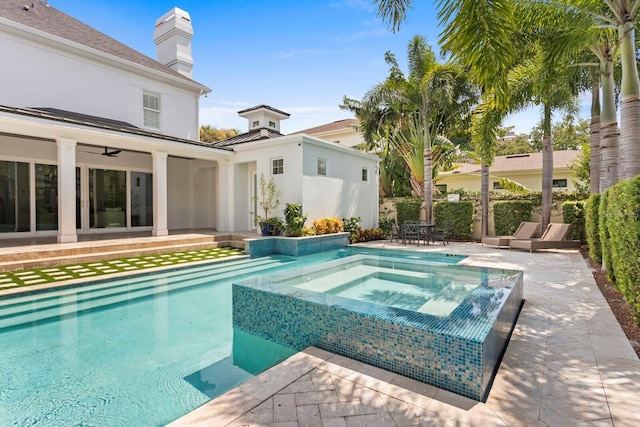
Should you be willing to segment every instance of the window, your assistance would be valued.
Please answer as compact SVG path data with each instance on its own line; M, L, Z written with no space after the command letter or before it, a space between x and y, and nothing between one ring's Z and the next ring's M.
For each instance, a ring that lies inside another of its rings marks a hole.
M161 110L160 97L159 95L146 92L143 92L143 123L144 127L156 129L160 129L160 118Z
M127 227L127 196L126 171L95 169L91 168L89 171L89 187L90 229L100 228L123 227Z
M446 194L447 192L447 185L445 184L438 184L440 185L435 185L437 191L441 194Z
M317 161L317 174L320 175L326 176L326 159L320 158L318 158Z
M554 179L552 182L552 186L555 188L567 188L567 179Z
M284 174L284 160L281 158L277 159L273 159L272 162L272 175Z
M493 189L496 190L503 189L503 187L501 187L500 182L496 181L494 182L493 183Z
M260 122L257 120L256 120L252 122L252 127L254 127L254 128L259 126Z
M35 163L36 217L36 230L58 230L58 188L57 165L36 164Z
M276 127L276 123L273 121L269 121L269 126L270 128L274 128Z
M362 168L362 181L364 182L368 182L368 169L364 168Z

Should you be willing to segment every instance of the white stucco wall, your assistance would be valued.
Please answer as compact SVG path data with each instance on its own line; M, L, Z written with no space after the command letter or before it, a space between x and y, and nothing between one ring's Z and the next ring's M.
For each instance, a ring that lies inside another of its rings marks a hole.
M169 157L167 162L168 186L168 204L167 208L168 224L168 229L181 229L190 228L193 222L192 197L193 192L190 171L191 160Z
M348 150L337 150L330 145L318 143L309 138L304 145L304 163L303 178L304 184L303 205L304 211L308 216L308 225L312 224L313 220L328 217L346 218L351 217L361 217L361 228L373 228L377 226L378 212L378 186L377 163L375 156L364 157L360 152ZM318 158L326 159L327 176L319 175L317 170ZM368 181L364 182L362 178L362 169L368 169Z
M0 104L24 107L50 107L124 121L143 128L142 95L144 90L161 95L161 128L152 130L173 136L198 140L198 103L199 93L193 88L163 82L161 78L153 78L131 68L126 69L113 62L109 62L98 56L39 40L22 37L17 34L0 29L0 51L3 55L3 70L0 82Z

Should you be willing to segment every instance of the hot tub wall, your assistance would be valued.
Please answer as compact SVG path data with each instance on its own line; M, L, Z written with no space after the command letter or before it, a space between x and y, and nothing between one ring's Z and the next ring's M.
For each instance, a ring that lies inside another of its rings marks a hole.
M490 382L485 378L482 343L476 340L453 336L421 327L422 314L380 306L373 312L367 312L372 305L353 300L346 300L340 305L329 305L325 294L310 295L302 293L301 298L234 284L233 289L233 322L235 327L301 351L311 345L339 354L478 400L484 399L486 385Z
M245 252L253 258L277 254L293 256L301 256L346 247L349 243L349 233L337 233L317 236L297 237L266 237L254 239L245 239Z

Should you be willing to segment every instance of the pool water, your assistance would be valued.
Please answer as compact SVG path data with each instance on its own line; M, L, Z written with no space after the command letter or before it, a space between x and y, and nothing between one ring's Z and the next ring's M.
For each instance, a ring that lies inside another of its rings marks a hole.
M401 260L389 260L365 257L359 260L341 264L337 266L312 273L303 274L280 283L298 288L324 293L438 316L447 316L483 282L483 276L479 271L461 270L452 271L449 267L439 268L433 265L417 268L421 264L408 262Z
M321 263L345 256L345 251L331 251L297 258L279 255L249 260L245 259L206 266L183 268L161 273L140 275L13 297L0 297L0 425L29 426L63 426L80 425L111 426L164 425L293 354L293 350L232 328L232 281Z

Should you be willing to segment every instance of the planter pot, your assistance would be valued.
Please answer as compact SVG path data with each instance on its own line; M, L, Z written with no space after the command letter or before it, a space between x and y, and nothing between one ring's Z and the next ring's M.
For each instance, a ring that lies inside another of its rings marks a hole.
M273 232L274 226L271 224L264 222L260 222L259 224L261 231L261 235L264 236L271 236Z

